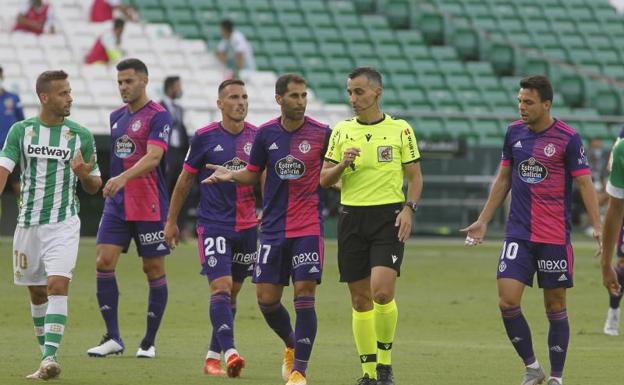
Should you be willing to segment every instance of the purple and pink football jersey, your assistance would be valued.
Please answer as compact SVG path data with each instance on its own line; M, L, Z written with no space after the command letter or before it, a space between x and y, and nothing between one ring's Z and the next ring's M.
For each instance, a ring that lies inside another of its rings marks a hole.
M204 168L207 163L221 165L233 171L244 169L248 163L257 128L249 123L245 123L243 131L235 135L225 130L219 121L197 130L191 141L190 148L183 167L188 172L192 174L198 174L200 181L210 176L214 171ZM199 222L210 227L228 231L239 231L255 227L257 223L255 210L256 204L253 186L244 185L233 183L224 183L212 185L201 184L200 202L198 212L198 218Z
M534 133L521 121L516 121L508 127L503 149L501 165L512 167L512 196L511 207L506 226L506 237L552 244L565 244L570 243L572 183L574 177L591 173L580 135L573 129L561 120L555 119L554 123L543 132Z
M294 132L287 131L281 126L280 118L269 121L259 128L252 148L250 160L247 169L256 172L267 170L266 182L264 186L262 228L263 237L280 239L310 236L322 236L322 227L321 214L322 208L320 180L320 172L330 133L328 125L320 123L306 116L303 125Z
M111 136L111 155L110 176L115 177L136 164L147 152L148 144L160 146L166 151L168 146L171 119L167 110L157 103L151 101L132 114L126 105L112 112L110 116ZM162 221L166 219L168 208L168 194L165 182L165 169L166 163L165 154L156 168L146 174L128 181L123 189L114 196L106 199L104 213L117 216L127 221Z

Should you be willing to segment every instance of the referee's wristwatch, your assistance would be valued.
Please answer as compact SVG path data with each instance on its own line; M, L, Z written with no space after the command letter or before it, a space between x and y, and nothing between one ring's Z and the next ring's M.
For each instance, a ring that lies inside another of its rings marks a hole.
M410 201L406 201L408 202L405 202L405 206L409 207L412 211L414 214L417 211L418 207L417 202Z

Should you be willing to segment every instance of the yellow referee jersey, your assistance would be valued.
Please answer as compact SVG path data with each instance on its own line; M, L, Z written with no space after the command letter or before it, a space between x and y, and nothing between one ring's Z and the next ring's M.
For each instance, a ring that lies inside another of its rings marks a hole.
M354 164L343 172L342 176L341 203L350 206L371 206L403 202L405 199L402 187L404 178L403 165L418 161L420 156L415 135L412 128L405 120L395 119L385 113L383 120L373 124L360 123L356 118L340 122L333 128L325 160L338 164L342 159L343 153L347 148L356 147L360 149L360 156L356 158Z

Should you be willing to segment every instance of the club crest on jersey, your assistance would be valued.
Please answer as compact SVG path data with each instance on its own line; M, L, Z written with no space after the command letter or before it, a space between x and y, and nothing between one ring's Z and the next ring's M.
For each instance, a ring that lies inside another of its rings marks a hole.
M544 148L544 154L548 157L552 157L556 152L556 148L555 148L554 144L550 143Z
M251 152L252 147L252 143L250 142L246 142L243 148L244 153L249 156Z
M133 155L136 150L136 145L128 135L124 135L116 140L114 148L115 155L119 158L124 159L129 157Z
M236 171L244 169L247 165L247 163L239 158L238 157L234 157L234 158L224 163L223 166L224 167L231 171Z
M378 162L390 162L393 160L393 156L392 147L390 146L380 146L378 147L377 148L378 158Z
M305 172L305 164L300 160L291 155L286 156L277 161L275 165L275 171L279 178L283 180L293 180L301 178Z
M65 131L67 132L63 133L63 136L65 140L69 141L76 135L70 131Z
M136 120L138 121L133 122L131 126L132 131L136 132L137 131L141 129L142 124L141 120Z
M536 184L541 182L546 179L548 173L547 168L533 157L528 159L521 162L518 166L518 174L521 180L527 183Z
M310 143L306 140L303 140L299 145L299 151L304 154L309 152L311 148L311 147Z

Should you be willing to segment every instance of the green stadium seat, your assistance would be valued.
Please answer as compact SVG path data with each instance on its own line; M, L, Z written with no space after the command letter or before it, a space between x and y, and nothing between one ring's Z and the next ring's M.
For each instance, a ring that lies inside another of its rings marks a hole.
M292 26L286 30L284 36L286 39L290 41L292 45L296 47L299 43L306 42L315 42L314 34L312 30L308 28L303 26L299 27L294 27Z
M496 74L500 76L504 76L513 74L514 72L516 60L516 55L515 51L511 46L497 43L498 44L493 44L489 51L489 55L492 66Z
M319 29L329 27L334 27L336 24L334 20L329 13L306 13L305 15L306 23L314 29Z
M606 115L621 115L623 110L622 105L622 94L614 89L603 89L597 91L593 96L592 105L597 111L599 114Z
M354 64L351 58L343 57L339 57L337 58L327 58L326 62L326 66L332 69L336 73L342 74L344 76L349 73L354 69Z
M472 139L476 140L480 136L477 132L473 130L472 126L472 122L468 119L461 118L450 118L446 120L445 126L448 132L454 137Z
M438 4L438 9L440 9L444 14L455 17L464 15L467 13L466 12L462 3L460 2L442 2Z
M271 12L256 12L251 19L252 24L254 24L257 28L261 28L263 32L267 28L278 28L279 25L275 13Z
M217 8L215 2L212 0L188 0L188 5L196 11L207 10L213 10Z
M306 81L307 81L311 88L315 89L319 87L326 87L330 85L335 85L334 77L332 73L328 71L306 71L305 74Z
M499 80L496 76L492 75L473 75L473 80L477 87L482 90L500 90L501 88Z
M247 11L251 13L260 12L266 12L271 11L274 9L271 3L267 0L244 0L244 6ZM276 10L284 11L283 7L279 7L278 3L273 1ZM296 10L296 7L293 8ZM198 0L196 1L202 1Z
M612 65L621 64L621 59L619 54L617 50L612 48L608 49L594 50L594 55L601 64L608 65Z
M479 36L473 28L465 27L462 27L455 29L450 39L453 45L463 60L476 60L479 56Z
M190 4L189 4L188 0L168 0L163 2L161 4L167 8L174 9L187 9L191 8Z
M147 21L154 23L165 23L169 21L163 9L157 8L145 8L140 11L141 18Z
M385 59L392 59L403 60L405 56L404 55L403 51L399 45L383 44L377 44L375 48L375 52L380 56Z
M463 63L459 61L445 60L438 60L439 67L442 72L449 74L467 74L465 67Z
M370 54L372 55L365 56L361 56L353 58L356 67L367 66L369 66L375 68L381 68L382 64L383 64L382 59L375 55Z
M348 51L353 58L363 55L367 55L374 51L374 46L371 44L367 42L356 42L354 43L348 44L347 47Z
M534 75L540 75L551 76L550 63L547 61L541 58L527 57L524 62L520 71L519 71L521 75L525 76Z
M444 76L440 73L429 73L425 74L418 74L418 80L417 85L421 86L431 90L446 89L448 88Z
M218 1L215 3L217 7L218 8L223 12L238 12L243 11L245 10L245 6L242 1L243 0L229 0L225 1Z
M612 140L614 136L611 132L607 123L603 122L595 121L587 121L582 124L583 132L584 136L588 139L596 138L608 140Z
M466 62L466 69L471 75L476 76L494 76L494 72L491 63L483 61L479 61L475 62Z
M473 128L481 137L486 136L498 138L501 138L505 136L506 127L502 124L496 119L475 119L473 123ZM502 147L502 141L498 144Z
M345 46L342 42L336 42L327 41L319 43L319 50L322 55L328 57L340 57L349 56Z
M430 51L428 46L424 45L417 45L415 46L411 46L407 49L405 51L406 56L410 59L413 60L426 59L430 59L431 57Z
M413 104L425 102L429 101L425 92L420 88L409 88L399 90L399 95L402 99L404 103L408 106L409 110ZM411 82L414 84L414 81Z
M624 81L624 67L621 65L605 65L603 71L604 75L612 79L620 81Z
M349 14L333 13L334 24L341 27L341 28L345 28L360 27L361 25L359 16L355 14Z
M405 30L395 31L395 35L397 40L402 47L407 51L407 49L413 46L419 46L424 45L424 40L420 32L412 29L410 30Z
M304 19L301 13L297 12L281 12L277 14L277 19L279 23L286 27L291 26L295 27L305 25Z
M412 67L416 73L422 73L439 72L439 68L438 64L435 60L428 58L422 58L424 59L411 60Z
M445 125L444 118L428 117L421 117L418 123L413 127L416 132L416 136L423 136L428 139L445 139L451 137L447 131Z
M278 74L287 73L301 73L301 66L295 58L291 56L277 56L275 55L270 57L271 64L276 70Z
M310 56L308 55L317 56L321 53L320 52L316 43L312 41L302 41L290 45L296 48L291 51L297 56Z
M406 29L410 27L410 23L411 19L410 16L412 12L409 2L401 0L391 0L386 4L384 11L387 17L388 22L392 29Z
M344 40L343 36L337 28L325 28L321 29L315 30L313 34L317 40L317 41L322 42L343 42ZM363 41L369 41L363 33Z
M324 13L327 11L326 4L324 1L307 1L303 0L305 1L299 1L299 9L307 13Z
M299 60L302 67L306 72L311 71L327 71L329 67L326 62L326 59L320 56L310 56L306 57L303 57Z
M184 38L189 39L203 39L204 35L200 28L194 23L187 24L174 24L174 31Z
M170 23L174 25L180 24L191 23L195 23L195 17L193 13L190 8L185 9L177 8L170 8L166 10L166 13Z
M265 54L266 53L257 52L258 51L257 49L255 54L254 53L254 57L256 64L257 68L261 70L267 70L271 69L271 64L269 55Z
M421 13L419 20L417 22L425 40L430 44L434 45L437 44L442 44L445 42L446 24L445 18L438 12L425 11Z
M315 94L321 99L329 103L338 104L343 104L347 103L347 98L343 90L336 88L320 88L315 90L314 89Z
M286 35L283 29L279 26L270 26L260 27L256 25L256 29L258 30L261 39L271 41L281 40L286 41Z
M376 11L376 1L374 0L353 0L353 3L356 11L360 13L372 13Z
M295 12L299 10L299 3L295 1L289 0L271 0L272 6L267 10L265 10L270 12L275 11L280 11L289 12L287 11Z
M292 52L290 44L284 40L263 40L262 46L263 52L265 52L270 56L287 56L287 55L291 56Z
M372 43L369 37L367 32L362 28L349 28L345 29L340 29L338 30L334 29L330 29L334 34L338 41L343 41L347 44L360 43Z
M468 89L472 89L476 87L471 76L466 73L461 74L447 74L446 77L447 84L452 88L458 90Z
M163 6L161 0L132 0L132 4L136 7L141 8L159 8Z
M416 89L416 77L413 72L391 72L389 73L385 73L383 77L384 83L390 83L399 90L412 89Z
M574 74L563 74L560 79L559 89L566 104L569 106L578 108L583 106L585 102L586 82L580 75Z
M409 73L407 74L413 73L412 63L407 59L397 58L391 59L387 59L383 58L383 64L382 69L383 67L384 72L395 74L404 73L402 74Z
M562 46L568 49L587 49L587 44L585 40L582 35L578 34L563 34L558 36Z

